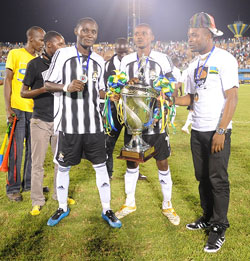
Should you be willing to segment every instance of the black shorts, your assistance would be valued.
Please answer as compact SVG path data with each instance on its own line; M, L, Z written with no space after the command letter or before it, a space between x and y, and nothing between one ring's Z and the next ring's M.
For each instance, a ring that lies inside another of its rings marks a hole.
M99 164L105 162L106 160L105 138L104 133L86 134L67 134L60 131L58 139L58 144L56 156L56 159L59 165L66 167L75 165L79 164L82 158L89 160L93 164Z
M163 160L167 159L170 155L171 154L171 150L169 141L168 136L166 133L161 133L163 134L142 135L143 140L149 144L150 145L155 147L156 154L154 157L155 159L160 161ZM124 136L124 144L127 144L131 139L132 135L127 134L127 131L125 131ZM166 139L167 137L167 141Z

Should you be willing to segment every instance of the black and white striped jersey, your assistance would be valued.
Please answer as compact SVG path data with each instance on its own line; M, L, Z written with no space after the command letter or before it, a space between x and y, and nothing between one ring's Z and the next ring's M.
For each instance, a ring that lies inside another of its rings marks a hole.
M144 71L145 77L145 82L151 86L153 87L153 81L160 75L165 75L172 72L173 68L172 63L168 56L165 54L152 50L146 60L145 73ZM124 56L121 62L120 69L122 71L126 73L129 79L134 78L138 78L139 68L139 60L138 56L136 52L135 52L128 55Z
M108 77L111 75L115 75L114 69L115 70L120 70L120 66L121 62L118 58L117 54L115 54L115 55L111 57L108 61L107 60L105 64L104 81L107 86ZM106 89L107 91L107 87L106 85Z
M105 90L103 75L104 73L104 62L103 58L94 52L92 52L89 58L87 75L88 81L84 88L83 92L76 92L72 93L66 92L61 92L55 93L54 108L54 122L55 130L57 130L70 134L98 133L103 131L103 126L99 108L99 90ZM78 58L76 47L73 46L60 49L54 54L51 64L45 79L47 81L66 85L70 84L72 80L76 79L80 80L83 74L83 70L82 66L86 66L88 58L79 53L79 57Z
M156 51L152 50L149 55L146 59L146 64L144 73L145 77L145 82L152 87L153 87L153 82L158 76L163 75L169 76L172 77L172 73L173 67L172 62L167 55ZM125 72L127 75L129 79L134 78L138 78L139 70L140 66L140 62L138 57L137 52L135 52L128 55L124 56L121 62L120 69L120 71ZM150 126L143 134L155 134L160 132L161 128L161 121L158 121L155 127Z

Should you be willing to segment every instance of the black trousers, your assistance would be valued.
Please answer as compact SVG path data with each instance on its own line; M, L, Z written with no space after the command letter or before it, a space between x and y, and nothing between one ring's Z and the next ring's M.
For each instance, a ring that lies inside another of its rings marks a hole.
M231 129L225 135L225 140L224 149L218 153L211 154L211 145L213 136L216 131L202 132L191 130L191 148L196 179L199 181L199 187L200 201L203 212L204 219L214 225L218 225L225 229L229 226L227 215L229 203L230 189L227 170L230 153L231 141Z
M106 143L106 151L107 157L106 164L109 177L112 177L113 169L113 153L115 146L120 134L123 127L124 126L120 124L117 118L117 111L115 106L114 103L111 103L111 108L114 125L117 130L118 131L113 130L111 131L110 136L107 134L105 135Z

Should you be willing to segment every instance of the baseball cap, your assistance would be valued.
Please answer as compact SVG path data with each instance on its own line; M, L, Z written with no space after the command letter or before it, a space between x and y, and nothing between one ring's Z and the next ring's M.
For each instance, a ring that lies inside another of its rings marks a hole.
M212 32L214 36L222 36L223 34L224 33L216 28L214 18L210 15L204 12L202 12L194 14L190 20L190 28L207 28Z

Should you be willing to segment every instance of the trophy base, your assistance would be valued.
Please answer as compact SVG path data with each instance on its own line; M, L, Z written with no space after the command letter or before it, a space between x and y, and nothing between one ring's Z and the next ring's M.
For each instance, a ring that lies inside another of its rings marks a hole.
M136 151L126 150L126 148L122 148L120 154L120 156L116 158L119 159L131 161L138 162L142 163L147 161L148 160L156 154L154 147L150 147L150 148L144 151L138 152Z

